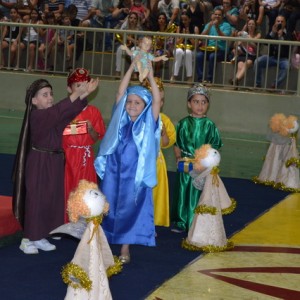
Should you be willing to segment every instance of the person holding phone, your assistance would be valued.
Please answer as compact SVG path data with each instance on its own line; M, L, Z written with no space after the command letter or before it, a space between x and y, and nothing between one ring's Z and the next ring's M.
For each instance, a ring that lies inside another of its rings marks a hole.
M278 89L282 84L286 78L290 64L289 61L290 52L289 49L289 45L270 44L270 50L267 55L263 55L256 59L254 67L257 73L256 76L256 87L260 88L262 83L262 74L263 70L267 67L278 66L278 73L277 78L275 78L271 86L271 89ZM266 37L266 39L273 40L285 40L292 41L292 36L286 29L286 20L284 16L277 16L275 23L270 31Z

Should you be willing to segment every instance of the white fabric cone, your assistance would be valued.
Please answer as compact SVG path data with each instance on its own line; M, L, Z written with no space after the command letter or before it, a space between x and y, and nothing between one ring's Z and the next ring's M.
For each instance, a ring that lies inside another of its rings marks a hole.
M112 299L106 272L107 268L114 265L114 259L105 235L100 225L98 227L93 237L92 238L94 224L90 221L84 233L73 257L72 262L84 269L92 283L92 288L89 292L82 288L73 289L69 284L65 298L67 300L108 300ZM91 239L90 243L87 242Z
M294 158L299 159L299 153L297 149L296 143L296 139L295 138L291 138L291 143L287 144L282 152L282 157L280 160L280 166L276 180L276 183L281 183L285 185L285 186L289 188L293 188L297 189L300 188L299 170L300 169L295 166L291 165L288 167L286 167L286 163L289 159Z
M195 214L193 220L192 225L188 233L187 241L191 244L200 247L211 245L215 246L222 247L227 245L227 239L223 222L221 211L221 202L224 206L227 205L225 208L229 207L231 205L231 201L221 180L218 175L213 175L209 174L206 179L204 187L199 200L198 205L205 205L210 207L214 207L218 210L216 215L206 214ZM216 183L216 178L218 182L218 186ZM230 202L229 206L228 203L228 198ZM212 181L215 176L214 182Z
M284 148L287 146L284 144L277 144L271 143L268 149L263 165L262 169L258 177L259 181L272 181L276 182L278 174L279 171L281 167L281 163L280 162L282 159L284 151Z

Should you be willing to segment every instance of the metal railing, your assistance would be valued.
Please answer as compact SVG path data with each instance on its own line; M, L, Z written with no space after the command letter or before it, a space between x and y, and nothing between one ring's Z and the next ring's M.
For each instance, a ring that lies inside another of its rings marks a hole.
M70 29L69 26L54 25L56 26L25 24L21 23L1 22L0 29L1 40L3 40L3 31L5 26L9 27L11 36L11 29L18 26L25 32L29 27L33 27L37 32L41 29L45 29L46 33L44 37L39 36L39 40L34 49L34 62L30 71L36 73L59 74L66 74L72 69L79 67L87 68L93 76L105 77L109 79L116 79L116 60L117 50L120 45L121 40L126 41L128 36L132 36L137 40L144 35L153 36L154 40L158 37L164 41L163 50L167 50L170 40L184 37L185 42L189 39L196 39L196 44L206 45L209 39L220 40L224 40L226 44L225 58L229 57L230 51L235 48L237 50L237 42L240 41L247 43L255 42L257 45L257 55L270 54L270 44L277 44L288 45L291 58L294 47L299 46L299 42L289 41L272 41L264 39L254 40L246 38L222 37L217 37L197 35L185 35L173 33L132 31L109 29L78 27L70 27L74 32L74 48L71 61L67 58L67 48L68 44L66 36L64 44L58 45L56 36L53 45L52 51L48 53L50 42L48 38L49 33L49 29L57 31L63 29ZM210 84L216 87L246 90L248 89L257 91L268 90L270 86L270 82L276 78L279 72L279 60L276 67L266 68L263 72L263 83L260 88L256 88L255 84L257 76L257 69L253 66L246 71L244 78L240 80L239 85L233 85L229 82L234 76L237 66L237 61L231 62L227 59L220 61L215 59L213 77ZM10 71L23 71L27 69L31 50L28 46L22 51L19 43L17 49L17 54L14 61L11 53L8 48L0 52L0 62L5 60L6 64L2 66L2 69ZM300 70L289 67L286 81L280 87L276 86L271 91L300 95ZM173 74L174 62L174 57L170 57L169 61L160 63L155 69L164 82L170 82L170 79ZM118 76L122 77L131 61L127 54L123 50L122 59L121 70ZM191 83L191 80L187 81L184 61L180 72L175 82L179 84L184 83ZM192 82L198 82L196 71L196 57L200 47L196 46L193 50L193 71ZM46 55L42 60L39 50L42 39L44 42ZM203 74L207 73L208 65L207 59L208 52L205 52L205 56L203 68ZM106 50L107 40L111 40L111 49ZM204 80L204 74L203 77L200 81ZM157 44L154 42L154 48Z

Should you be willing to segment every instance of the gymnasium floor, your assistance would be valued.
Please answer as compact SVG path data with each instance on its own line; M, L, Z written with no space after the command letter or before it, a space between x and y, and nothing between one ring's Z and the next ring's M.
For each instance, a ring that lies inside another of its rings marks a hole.
M300 219L300 194L292 194L278 204L232 237L235 247L232 251L204 255L194 261L181 272L161 286L149 296L146 300L175 300L187 299L191 300L202 299L206 300L211 299L240 299L247 300L280 299L295 300L300 299L300 233L299 229Z

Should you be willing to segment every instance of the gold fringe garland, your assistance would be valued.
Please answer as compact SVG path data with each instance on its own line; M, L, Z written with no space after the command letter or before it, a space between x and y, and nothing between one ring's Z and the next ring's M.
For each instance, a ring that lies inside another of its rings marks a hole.
M300 193L300 189L287 187L287 186L282 183L277 183L273 181L264 180L266 181L264 181L259 179L258 176L256 176L252 178L252 181L256 184L261 184L266 186L270 186L274 188L275 189L281 190L287 192L296 193Z
M288 159L285 164L285 165L287 168L291 166L292 165L298 168L300 168L300 159L295 158L297 157L293 157L289 159Z
M216 207L210 206L208 206L204 204L205 205L200 205L195 208L194 213L199 214L208 214L215 215L217 214L217 210Z
M236 209L237 203L235 199L234 198L230 198L230 199L232 203L230 207L222 209L221 211L222 215L226 215L230 214Z
M216 215L217 213L217 208L212 206L208 206L204 204L196 207L194 211L195 214L207 214ZM221 214L223 215L227 215L231 213L236 209L237 203L235 199L234 198L230 198L232 203L230 207L226 208L221 210Z
M228 239L226 245L222 246L208 245L199 247L192 244L186 239L184 239L181 245L184 249L192 251L202 251L208 253L213 253L226 251L230 250L234 248L234 243Z
M114 256L114 260L115 264L112 266L108 267L107 272L106 270L107 276L108 278L113 277L111 276L116 275L118 274L122 271L123 267L123 265L119 258L116 256Z
M84 269L77 265L71 262L69 263L63 267L61 274L64 283L68 285L69 285L75 289L79 288L81 289L85 289L88 293L92 288L92 282L89 278L88 274L84 271ZM73 278L77 279L76 281L72 279Z

